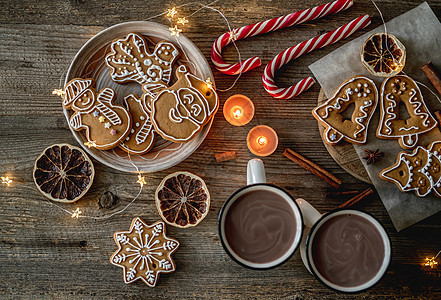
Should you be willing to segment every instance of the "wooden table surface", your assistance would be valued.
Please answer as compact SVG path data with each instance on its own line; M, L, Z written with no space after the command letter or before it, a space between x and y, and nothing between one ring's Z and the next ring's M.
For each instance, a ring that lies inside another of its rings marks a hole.
M275 100L264 91L261 81L263 66L243 75L232 90L220 94L221 105L209 135L196 152L183 162L168 170L146 175L147 183L140 198L123 213L106 220L73 219L67 214L48 203L35 187L32 177L34 160L46 147L56 143L68 143L78 145L71 133L62 111L60 98L51 94L53 88L62 88L60 83L74 55L87 40L103 29L121 22L147 19L183 2L175 1L144 1L27 0L23 1L3 0L0 5L0 175L9 175L13 181L12 186L0 185L0 298L94 298L98 299L221 298L350 298L354 296L336 293L323 286L305 269L298 253L280 267L267 271L253 271L240 266L231 260L222 248L217 231L217 217L222 204L237 189L246 184L246 163L253 156L246 147L246 135L254 125L263 124L273 127L279 135L279 147L274 154L264 159L268 180L284 188L295 197L304 197L321 212L330 211L341 203L343 199L325 199L325 193L333 188L283 156L283 150L289 147L317 163L340 178L344 189L364 189L369 186L349 175L332 160L322 143L316 122L310 113L316 104L320 88L317 84L294 100ZM178 271L160 277L158 285L153 290L140 281L127 285L123 282L122 269L109 264L109 257L117 248L112 236L115 231L128 229L133 218L139 216L150 224L160 219L154 203L154 191L164 176L179 170L191 171L204 178L212 195L210 212L205 220L194 229L167 228L169 235L179 240L182 244L174 256ZM380 283L356 297L441 298L441 278L436 273L420 270L425 258L434 256L441 248L441 230L440 213L397 233L380 199L376 195L357 206L378 218L389 234L392 242L392 263ZM381 24L380 16L368 0L360 0L346 12L273 33L238 42L243 58L258 54L265 64L276 54L290 46L341 25L366 12L372 16L372 26L353 35L356 37ZM117 171L94 160L97 176L87 195L74 205L62 205L71 211L78 206L88 215L105 214L108 210L98 207L98 199L106 190L116 194L120 200L115 209L121 208L137 194L136 175ZM317 0L291 1L278 0L257 1L220 0L212 6L224 12L234 28L325 3ZM184 34L198 46L208 60L212 42L228 29L220 15L210 10L204 9L190 18L190 25L184 28ZM230 126L221 115L224 100L236 93L246 94L255 102L256 114L251 123L242 127ZM279 84L286 86L310 74L307 66L344 43L340 42L302 57L282 70L278 77ZM387 21L417 6L419 1L377 0ZM232 85L235 78L216 71L210 61L218 89ZM237 151L239 159L217 164L213 154L230 150ZM230 62L238 60L231 45L225 50L224 58ZM441 1L428 1L439 18ZM199 6L189 6L179 10L188 15ZM167 20L161 16L154 21L167 25Z

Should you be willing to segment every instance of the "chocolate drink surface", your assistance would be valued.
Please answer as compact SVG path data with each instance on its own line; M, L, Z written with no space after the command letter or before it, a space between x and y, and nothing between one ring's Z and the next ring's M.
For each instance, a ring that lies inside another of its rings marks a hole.
M226 239L232 250L239 256L245 260L254 263L268 263L276 260L284 255L291 247L294 241L296 230L296 221L293 209L287 200L277 193L265 190L250 191L238 197L228 211L225 221L225 233Z
M320 275L330 282L342 287L354 287L365 283L372 279L379 271L382 265L385 255L385 247L382 237L374 224L365 218L354 214L342 214L328 219L317 231L312 244L312 259L314 264Z

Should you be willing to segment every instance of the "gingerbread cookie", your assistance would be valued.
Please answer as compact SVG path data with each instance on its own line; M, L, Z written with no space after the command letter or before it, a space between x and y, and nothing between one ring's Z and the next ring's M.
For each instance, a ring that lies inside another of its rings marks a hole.
M428 149L421 146L418 146L411 155L404 151L399 153L395 164L383 170L380 174L381 179L395 183L403 192L415 191L416 196L423 197L433 192L436 197L441 197L441 141L436 141L429 145Z
M140 155L146 153L153 147L155 139L155 135L152 123L150 117L150 109L144 105L143 101L139 97L134 94L130 94L124 98L124 105L128 110L132 117L132 127L129 135L125 138L124 142L119 147L128 153Z
M220 101L214 88L210 87L203 81L188 72L185 66L181 65L176 72L178 81L170 87L167 87L163 84L147 84L142 87L151 99L151 116L155 131L165 139L175 142L187 142L194 137L197 132L203 127L216 112Z
M166 42L159 42L152 53L149 52L147 41L139 34L135 33L130 33L124 38L115 39L111 44L111 51L106 57L105 61L107 65L111 70L110 75L113 81L120 83L137 82L140 84L153 83L161 80L166 83L169 83L171 77L172 65L179 56L179 51L172 43Z
M312 111L313 115L326 129L323 135L326 142L332 145L339 143L343 139L351 143L358 144L362 144L366 143L367 137L367 131L370 120L376 108L378 101L378 91L373 81L366 77L362 76L355 76L342 84L332 97L323 104L320 105ZM351 120L345 119L342 114L352 103L355 106L352 115Z
M418 139L418 135L429 131L436 127L437 123L428 110L424 102L422 94L415 81L407 76L401 75L397 75L384 80L381 87L380 119L376 134L378 138L385 139L398 139L401 147L405 149L412 149L417 145ZM400 103L404 104L409 116L409 119L400 119Z
M124 281L128 284L140 279L146 283L149 287L155 287L160 273L169 273L175 271L175 264L170 255L176 251L179 246L179 242L166 236L166 230L164 222L160 221L149 226L140 218L138 217L133 220L129 231L122 231L114 233L114 239L119 249L111 256L110 261L113 265L123 268L124 276Z
M95 83L93 79L86 79L76 78L68 82L65 88L65 93L63 101L63 107L67 109L71 109L75 111L71 117L69 123L72 128L76 131L86 130L86 136L89 142L92 142L97 149L104 150L112 149L117 146L127 137L130 132L131 124L131 116L124 107L112 104L117 94L110 88L104 88L98 93L94 87Z

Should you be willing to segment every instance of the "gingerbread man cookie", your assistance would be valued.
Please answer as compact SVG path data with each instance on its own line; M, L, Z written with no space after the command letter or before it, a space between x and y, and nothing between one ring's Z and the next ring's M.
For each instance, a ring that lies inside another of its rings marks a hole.
M326 129L324 133L324 140L329 144L333 145L338 143L343 139L351 143L358 144L362 144L366 143L367 137L367 131L370 120L376 108L378 101L378 91L373 81L366 77L362 76L357 76L345 81L330 99L313 110L313 115ZM342 114L351 104L355 105L351 120L344 119Z
M398 139L401 147L405 149L412 149L417 145L418 139L418 135L429 131L436 127L437 123L428 110L426 106L421 92L414 80L407 76L401 75L397 75L384 80L381 87L380 119L376 134L378 138L385 139ZM400 103L404 104L410 118L406 119L400 119Z
M74 114L71 116L69 124L76 131L86 130L86 136L89 142L93 143L94 147L101 150L106 150L111 149L117 146L127 137L130 132L131 124L131 116L124 107L112 104L117 94L110 88L104 88L98 93L94 87L95 83L93 79L86 79L76 78L68 82L65 88L65 93L63 103L64 108L74 110Z
M150 110L148 106L146 106L140 98L134 94L130 94L124 98L124 105L128 110L132 117L132 127L129 135L125 138L124 142L120 146L120 148L129 153L139 155L147 153L154 145L155 135L152 123L150 117Z
M166 236L165 225L162 221L157 222L150 226L138 217L133 220L129 231L122 231L114 233L114 239L119 249L111 256L110 261L113 265L123 268L124 272L124 281L128 284L140 279L146 283L149 287L155 287L160 273L169 273L175 271L176 267L171 257L172 253L176 251L179 246L179 242Z
M137 82L140 84L152 83L162 81L168 84L171 77L172 65L179 56L179 51L172 43L166 42L159 42L152 53L149 52L148 46L146 41L140 34L134 33L130 33L124 38L115 39L111 44L111 51L106 57L105 61L107 65L111 70L110 75L113 81L120 83Z
M441 141L436 141L429 145L428 149L421 146L418 146L411 155L403 151L399 153L395 164L383 170L380 174L381 179L395 183L403 192L415 191L416 196L423 197L433 192L436 197L441 197Z
M156 132L161 135L164 139L176 142L187 142L194 137L216 112L219 105L219 101L218 96L214 88L209 86L203 81L188 72L185 66L181 65L176 72L178 80L173 86L167 87L163 84L147 84L142 87L151 100L151 118Z

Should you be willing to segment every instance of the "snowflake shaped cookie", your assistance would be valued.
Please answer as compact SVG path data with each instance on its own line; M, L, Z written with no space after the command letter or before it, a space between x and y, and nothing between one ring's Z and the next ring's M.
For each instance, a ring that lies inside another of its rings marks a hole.
M178 249L179 243L177 240L169 238L166 235L164 222L160 221L149 226L141 219L138 217L133 220L129 231L119 231L114 234L115 241L119 248L110 258L110 262L114 265L123 268L124 272L124 280L126 284L131 283L139 279L143 280L149 287L155 287L160 273L169 273L175 271L175 264L170 255Z

